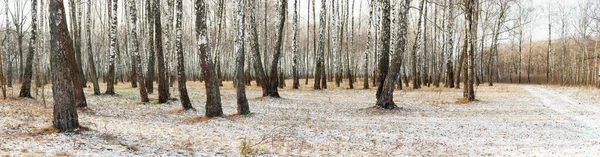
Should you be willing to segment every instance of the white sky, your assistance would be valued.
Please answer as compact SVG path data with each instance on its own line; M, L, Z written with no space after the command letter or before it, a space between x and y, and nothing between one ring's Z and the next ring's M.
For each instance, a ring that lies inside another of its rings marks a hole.
M546 40L548 37L548 19L547 15L548 3L553 3L554 7L561 5L571 9L573 20L569 22L572 23L570 27L576 26L577 18L580 13L577 6L587 0L521 0L528 3L536 10L533 16L535 16L532 26L532 31L526 28L526 36L533 35L533 40ZM351 4L354 1L354 15L357 22L362 21L358 19L359 14L359 10L362 10L363 24L363 29L367 29L365 27L368 15L369 1L371 0L341 0L343 4L347 2ZM302 25L306 24L306 19L308 16L308 4L309 0L298 0L299 4L299 23ZM0 24L4 25L4 0L0 0L0 10L2 10L0 16ZM315 7L317 18L315 19L319 21L318 17L320 13L321 0L315 0L316 7ZM557 29L559 25L554 23L552 35L554 39L558 37L559 30ZM290 16L293 15L293 10L294 0L288 0L289 10ZM11 3L24 3L26 0L7 0ZM414 6L416 6L419 0L412 0ZM271 5L277 3L277 0L270 0ZM314 23L312 15L312 10L311 9L311 23ZM10 5L11 9L15 5ZM414 13L416 11L412 10L410 11ZM327 0L327 4L331 2ZM30 1L26 4L30 5ZM28 5L25 9L29 9ZM291 19L291 17L287 19ZM594 1L596 0L589 0Z

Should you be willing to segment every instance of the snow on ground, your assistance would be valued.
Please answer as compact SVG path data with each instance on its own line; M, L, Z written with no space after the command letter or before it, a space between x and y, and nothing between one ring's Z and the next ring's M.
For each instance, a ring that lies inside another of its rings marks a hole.
M247 90L252 116L228 116L221 118L203 119L205 98L203 84L190 82L188 89L196 111L178 112L179 104L176 100L166 104L140 104L137 89L129 88L127 84L119 84L116 96L93 96L91 89L86 89L87 97L91 111L80 111L79 118L80 124L92 130L61 134L41 131L51 126L52 107L50 87L46 87L46 98L48 105L44 106L40 100L9 99L0 101L0 155L19 156L214 156L242 156L246 154L272 156L444 156L600 156L600 90L589 88L497 84L493 87L481 86L476 88L478 102L465 104L456 102L462 95L462 89L425 88L417 90L407 89L396 92L395 100L402 110L386 111L373 108L375 90L337 88L318 91L310 89L312 83L298 90L283 89L279 92L284 99L260 98L261 89L253 86ZM231 86L231 82L225 82L222 92L224 112L228 115L235 114L235 91ZM157 94L150 96L156 101ZM174 91L173 96L179 95Z

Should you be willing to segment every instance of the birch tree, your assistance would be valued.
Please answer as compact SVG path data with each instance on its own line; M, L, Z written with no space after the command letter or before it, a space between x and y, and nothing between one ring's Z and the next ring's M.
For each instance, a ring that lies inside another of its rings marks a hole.
M390 30L391 25L390 22L390 0L383 0L381 1L382 13L382 25L381 30L382 28L381 36L380 41L381 39L380 45L381 43L381 49L378 68L379 69L378 84L378 89L376 94L376 98L379 99L381 98L383 90L385 80L388 73L389 65L390 38L391 37Z
M445 87L454 88L454 69L452 59L453 59L454 43L453 38L454 38L453 34L454 24L454 14L453 1L449 0L447 4L448 9L447 10L447 18L448 24L446 29L447 33L447 39L448 41L446 43L447 47L446 51L448 52L448 57L446 60L446 74Z
M261 86L262 86L262 90L263 96L268 96L269 84L269 78L265 72L265 71L263 67L262 61L260 53L260 48L258 34L256 20L256 7L257 3L254 1L252 1L252 5L251 22L251 32L253 40L252 41L252 50L253 66Z
M237 14L237 35L235 51L236 56L235 61L235 81L237 100L237 108L238 114L242 115L246 115L250 113L248 101L246 97L245 84L244 68L245 58L244 44L245 36L245 0L237 0L238 7Z
M278 65L282 51L284 26L285 26L286 21L287 3L287 0L281 0L281 7L279 11L280 21L278 31L278 35L272 62L271 66L270 77L270 84L268 92L268 96L276 98L280 98L277 87L279 83L278 78L278 69L279 71Z
M131 44L131 48L130 50L133 55L135 62L135 70L137 74L137 82L139 82L139 90L142 103L143 102L149 102L149 100L145 85L143 72L141 64L141 58L139 52L139 42L137 38L137 13L136 4L137 6L136 0L129 0L130 18L129 22L130 22Z
M153 87L155 76L155 51L154 47L155 43L154 38L155 40L154 34L155 30L154 27L155 23L154 10L154 6L153 4L154 0L146 0L146 13L148 28L148 35L147 33L148 40L148 44L149 50L148 54L147 71L145 81L146 87L148 93L153 93Z
M109 6L111 6L112 11L109 11L110 17L110 44L108 59L109 63L108 64L108 76L106 81L107 83L107 88L105 94L115 95L114 87L115 81L115 54L117 50L117 9L118 5L117 4L118 0L112 0L112 3L109 3Z
M175 48L177 55L177 60L178 64L177 68L178 78L178 86L180 97L181 104L184 110L192 110L195 108L193 108L188 95L186 84L185 64L182 43L182 34L183 36L182 27L182 11L183 9L182 4L182 0L176 0L176 33ZM141 66L140 69L141 71Z
M154 4L155 6L154 10L155 22L154 20L155 28L155 42L154 46L156 54L156 58L158 74L158 86L159 98L158 102L160 103L164 103L168 101L169 93L169 89L167 77L167 71L165 63L165 57L163 52L162 33L162 28L160 4L160 0L156 0Z
M298 34L298 13L297 9L298 5L298 0L294 0L294 19L293 17L294 24L293 29L294 33L293 38L293 63L292 67L293 83L293 89L298 89L299 85L298 66L298 41L297 42Z
M93 85L94 95L100 95L100 90L98 80L98 76L95 63L94 60L94 54L92 50L92 41L91 24L92 20L91 11L92 0L88 0L87 3L87 8L86 17L87 21L86 22L86 34L87 40L86 38L87 46L89 70L89 74L91 75ZM145 86L141 86L139 87L143 87ZM142 62L137 62L140 63ZM142 70L137 70L140 71ZM140 76L139 74L138 77Z
M413 85L413 89L418 89L420 88L420 84L419 77L417 70L418 60L417 52L419 47L420 47L420 43L419 43L421 35L421 26L423 21L422 19L425 6L424 5L426 0L421 0L419 7L419 12L417 25L417 29L414 42L411 53L412 59L412 65Z
M318 46L317 55L316 53L315 79L313 89L318 90L322 89L322 85L321 81L327 81L324 79L322 79L324 74L324 59L325 47L324 43L325 37L325 22L326 24L325 16L327 12L326 11L326 2L325 0L321 0L320 21L319 33Z
M205 115L208 117L212 117L223 116L219 87L215 70L214 65L211 58L208 54L209 50L209 41L206 22L206 5L205 0L195 0L195 14L196 18L195 25L196 29L197 45L198 53L199 51L200 62L202 69L202 75L205 81L206 95L207 98L205 108L206 110Z
M29 42L29 52L28 52L26 61L25 70L23 77L23 82L20 91L19 97L21 97L32 98L30 90L31 88L31 84L33 72L32 73L33 67L33 59L35 51L34 45L37 44L36 38L37 36L37 0L32 0L31 6L32 10L32 16L31 14L32 19L31 24L31 34Z
M372 0L369 3L369 14L368 31L366 47L365 49L366 49L364 53L364 69L363 74L364 80L363 85L363 89L368 89L369 87L369 56L371 52L370 49L371 45L371 41L373 30L372 26L373 16L373 6L375 2L376 1Z
M408 22L407 17L409 13L410 4L410 0L402 0L401 3L402 9L398 11L400 12L398 18L399 22L397 34L397 39L395 44L395 48L394 57L387 76L386 77L384 83L379 86L383 87L383 91L381 97L378 97L377 102L377 106L386 109L393 109L397 107L393 101L393 97L395 86L395 81L397 80L400 69L402 65L402 60L406 46L406 42ZM387 4L389 7L389 0L388 0ZM384 7L386 5L384 0ZM387 15L389 16L389 12Z
M464 92L465 90L465 98L469 101L475 101L474 85L475 79L474 65L475 59L474 54L475 56L475 51L477 43L477 31L478 25L477 21L478 21L479 4L478 0L464 0L465 4L466 12L465 19L468 23L468 27L467 31L469 39L464 40L469 40L468 47L469 47L467 55L467 59L468 71L467 75L465 76L466 82Z

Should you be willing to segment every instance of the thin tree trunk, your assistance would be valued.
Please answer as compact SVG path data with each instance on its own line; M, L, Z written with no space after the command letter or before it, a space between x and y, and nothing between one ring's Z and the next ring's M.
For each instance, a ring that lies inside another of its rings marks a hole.
M111 25L110 23L110 46L109 57L108 72L108 76L106 81L107 83L107 88L105 92L105 94L109 94L111 95L115 94L114 88L115 80L115 55L117 47L117 5L117 0L112 0L112 4L108 4L113 6L111 7L112 11L108 11L110 12Z
M74 46L73 49L72 53L68 54L68 59L70 67L71 76L73 84L74 90L74 95L76 106L80 108L84 108L87 107L87 103L83 89L80 77L82 77L79 72L80 67L78 67L76 55L77 55L77 51Z
M194 110L189 98L186 85L186 80L184 56L182 46L182 38L183 34L182 29L182 0L176 0L176 33L175 48L177 55L177 60L178 64L177 68L178 78L178 86L180 97L181 104L184 110Z
M83 73L82 65L81 60L81 54L80 25L80 16L82 15L75 15L77 10L79 14L81 10L81 8L77 8L77 4L75 3L80 3L80 1L75 2L75 0L69 0L70 6L71 28L72 26L71 32L75 54L76 67L78 76L78 80L77 80L80 84L80 86L84 87L86 83ZM74 90L78 90L77 88Z
M245 0L238 0L237 21L237 27L238 25L237 34L236 44L235 51L236 56L235 63L235 76L236 80L235 81L237 100L237 108L238 114L242 115L246 115L250 113L248 102L246 96L245 85L244 66L245 60L244 62L245 53L244 49L245 29Z
M162 34L162 30L161 13L160 9L161 5L160 0L156 0L155 3L155 12L154 10L155 16L155 30L156 36L154 48L155 48L157 62L158 78L158 87L159 97L158 102L161 103L165 103L168 101L169 93L169 89L167 77L167 71L165 63L165 59L163 51Z
M424 6L425 0L421 0L419 10L419 19L417 25L418 26L416 36L415 34L415 38L413 46L411 53L412 59L412 65L413 85L413 89L417 89L421 88L420 85L419 76L417 70L418 60L417 53L418 49L420 46L419 39L420 41L421 33L422 18L423 16Z
M284 27L286 20L287 0L281 0L280 17L280 22L278 30L278 36L273 57L273 62L272 60L270 75L270 84L268 92L268 96L276 98L280 98L277 87L279 83L278 78L278 65L281 54L283 42L283 35Z
M369 57L370 53L371 41L373 30L372 22L373 20L373 6L375 2L376 1L372 0L369 3L369 15L368 32L366 44L366 49L364 53L364 71L363 75L364 75L363 89L369 89L369 64Z
M146 0L146 10L147 10L146 14L148 22L148 44L149 50L148 54L147 71L145 80L146 88L148 93L153 93L153 86L155 75L155 60L154 39L154 34L155 30L154 26L155 24L154 9L153 4L154 0Z
M454 71L452 60L453 60L454 44L453 38L454 38L453 32L454 26L454 8L453 1L449 0L447 4L448 6L448 10L447 17L448 21L447 30L447 49L448 57L446 60L446 75L445 87L452 88L454 88Z
M316 90L318 90L322 89L322 85L321 80L326 81L325 79L321 79L324 77L324 55L325 47L324 43L325 37L325 27L326 19L325 21L326 9L326 2L325 0L321 0L321 6L319 35L318 44L318 50L316 58L315 78L314 87L312 87Z
M34 45L36 44L37 28L37 0L32 0L31 6L32 10L31 33L29 44L29 52L27 55L26 61L27 61L24 74L23 81L20 91L20 93L19 97L21 97L32 98L30 90L31 88L31 83L33 72L32 73L33 67L33 59L35 51Z
M263 96L268 96L268 93L269 79L266 74L264 69L263 66L260 53L260 48L258 34L256 22L256 5L257 5L255 1L252 1L252 7L251 22L253 43L252 44L253 59L254 59L253 67L254 67L257 74L258 79L262 88Z
M475 59L474 55L475 53L477 38L477 33L479 13L479 4L478 0L469 0L467 6L468 11L466 17L467 22L468 20L468 27L469 41L470 39L469 46L469 50L467 54L467 59L468 71L466 74L465 79L467 80L465 86L465 94L466 92L465 98L470 101L475 101L474 85L475 79L474 63Z
M100 90L98 81L98 77L94 60L94 54L92 50L91 25L91 5L92 0L88 0L87 5L87 11L86 16L87 18L86 27L87 41L86 39L87 45L88 57L88 61L90 72L89 72L92 78L93 87L94 93L94 95L100 95ZM137 70L140 71L142 70Z
M137 6L136 0L129 0L130 16L130 24L131 42L132 46L131 50L134 58L134 62L135 71L137 74L137 78L136 78L139 83L139 90L142 103L143 102L149 102L149 99L146 91L143 73L142 70L141 62L141 58L139 52L139 42L137 38L137 13L136 4Z
M292 67L293 83L293 89L298 89L299 87L298 64L297 66L298 58L298 33L298 14L297 10L298 0L295 0L294 3L294 26L293 31L294 29L293 42L293 63Z
M353 76L352 75L350 61L350 51L355 52L354 51L354 36L355 38L354 30L354 26L355 22L354 19L355 19L353 15L354 15L354 8L355 0L352 0L352 10L350 16L352 16L351 25L351 29L349 30L353 33L350 34L352 35L350 44L352 47L352 49L350 50L348 48L348 42L346 42L347 49L346 54L346 68L347 66L346 75L348 76L346 76L349 80L349 87L350 89L354 89L354 83L355 81ZM347 4L347 12L349 6ZM348 0L347 1L348 3ZM360 18L360 15L359 16Z

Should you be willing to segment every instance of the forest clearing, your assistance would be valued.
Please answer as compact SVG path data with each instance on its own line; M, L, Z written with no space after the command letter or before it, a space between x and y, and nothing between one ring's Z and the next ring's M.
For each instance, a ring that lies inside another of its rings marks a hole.
M308 156L404 156L422 155L427 156L596 156L600 153L600 105L599 91L592 88L560 87L554 86L498 84L492 87L486 86L477 87L478 101L470 103L458 102L463 91L456 89L422 87L418 90L407 89L396 92L396 100L402 109L394 110L373 109L374 89L365 90L361 89L349 90L344 87L318 91L303 87L299 90L285 89L281 90L282 99L262 98L259 86L248 86L247 92L252 113L248 116L228 116L203 120L204 90L201 82L189 82L190 96L197 111L182 111L177 99L165 104L139 104L135 88L131 88L122 83L116 86L120 94L114 96L104 95L98 96L88 95L89 110L79 112L80 124L90 130L64 134L56 134L43 131L51 125L52 105L45 106L38 100L18 99L2 102L0 113L0 138L5 139L0 145L0 155L37 156L166 156L176 155L217 156L242 155L246 153L251 155ZM235 92L231 82L225 82L222 92L223 110L226 115L236 115ZM154 102L158 96L154 94L149 96ZM50 90L46 89L46 95L51 95ZM52 99L47 98L48 104L52 104Z

